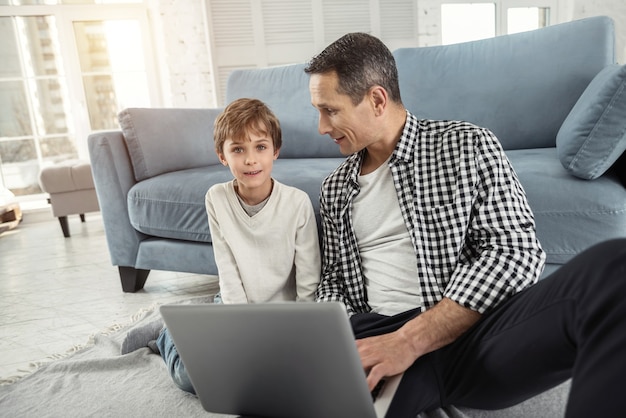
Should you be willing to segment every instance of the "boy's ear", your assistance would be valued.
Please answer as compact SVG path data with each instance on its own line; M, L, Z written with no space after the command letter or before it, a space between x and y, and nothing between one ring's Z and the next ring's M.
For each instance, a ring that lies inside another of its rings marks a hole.
M274 158L272 159L276 160L278 157L280 153L280 148L279 148L277 149L276 149L274 153Z
M228 166L228 164L225 158L224 157L223 153L218 152L217 154L218 156L219 161L225 166Z

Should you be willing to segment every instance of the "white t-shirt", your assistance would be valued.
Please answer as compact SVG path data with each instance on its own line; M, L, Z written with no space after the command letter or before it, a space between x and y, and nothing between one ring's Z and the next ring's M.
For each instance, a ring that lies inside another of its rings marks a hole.
M273 189L264 207L256 214L249 216L240 203L234 187L234 181L211 186L205 200L219 280L221 296L224 303L252 303L278 301L312 300L320 279L320 258L317 226L311 202L307 194L299 189L274 181Z
M394 315L423 305L419 290L416 254L409 233L402 216L390 169L386 161L372 173L359 176L360 192L353 201L353 224L358 245L367 292L368 303L374 312L386 315Z

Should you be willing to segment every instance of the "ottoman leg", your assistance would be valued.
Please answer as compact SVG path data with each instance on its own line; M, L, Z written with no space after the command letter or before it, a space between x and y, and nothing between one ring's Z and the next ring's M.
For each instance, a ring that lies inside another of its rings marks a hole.
M143 288L148 276L150 270L136 269L133 267L122 266L118 266L123 292L130 293L135 293Z
M86 214L82 213L78 216L80 216L81 222L83 222L84 224L85 220L85 215Z
M69 226L67 216L59 216L58 219L63 232L64 237L70 237Z

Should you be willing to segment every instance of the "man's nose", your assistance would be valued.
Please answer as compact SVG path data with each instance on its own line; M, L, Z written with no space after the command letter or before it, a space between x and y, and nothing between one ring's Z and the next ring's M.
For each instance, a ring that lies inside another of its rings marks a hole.
M321 135L326 135L330 133L331 131L331 127L327 117L321 113L320 112L318 126L318 130Z

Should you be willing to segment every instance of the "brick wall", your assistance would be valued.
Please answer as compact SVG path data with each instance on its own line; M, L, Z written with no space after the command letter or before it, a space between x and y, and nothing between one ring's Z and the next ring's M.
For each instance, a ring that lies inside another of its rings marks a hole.
M204 18L203 0L160 0L152 10L158 47L164 57L164 63L159 64L167 68L162 68L164 104L169 107L183 107L191 108L216 106L212 76L212 68L207 41Z

